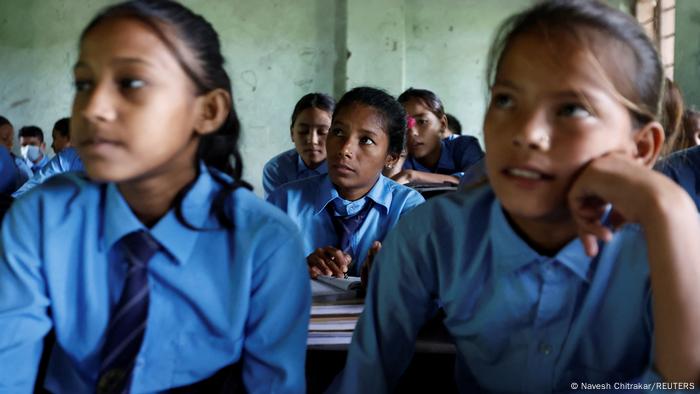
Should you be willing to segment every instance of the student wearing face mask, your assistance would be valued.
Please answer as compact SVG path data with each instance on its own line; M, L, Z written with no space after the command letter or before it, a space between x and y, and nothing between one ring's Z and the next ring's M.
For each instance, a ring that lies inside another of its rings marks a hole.
M20 150L22 156L27 162L33 173L37 172L47 164L49 160L45 153L46 147L42 130L36 126L26 126L21 128L19 132Z

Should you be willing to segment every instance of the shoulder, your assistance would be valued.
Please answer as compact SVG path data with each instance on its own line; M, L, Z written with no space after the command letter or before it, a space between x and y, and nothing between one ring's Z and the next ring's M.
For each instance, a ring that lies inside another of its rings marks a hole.
M237 188L232 195L232 203L236 228L244 229L248 232L262 231L267 234L272 233L276 233L282 235L287 234L287 236L298 231L296 226L285 213L275 206L266 202L257 196L251 191L244 188Z
M55 204L72 202L85 201L98 196L100 188L100 184L90 181L84 174L78 173L64 173L50 178L45 182L25 194L19 201L28 199L39 200L48 200Z
M278 187L269 194L267 200L275 205L280 206L284 202L285 204L291 201L297 200L301 200L305 201L312 200L315 195L319 192L319 189L324 180L328 176L325 174L299 179L284 184Z
M296 156L298 155L295 149L290 149L279 154L268 160L264 167L264 172L267 173L278 170L280 168L286 167L293 163L296 164L297 158Z
M432 198L414 209L403 217L402 221L419 234L429 234L431 229L454 229L460 228L465 231L477 231L483 233L488 225L492 205L495 199L493 192L489 185L485 185L475 188L469 188L445 194Z
M389 192L392 196L392 201L397 201L395 200L404 201L412 205L417 205L423 203L425 200L420 193L413 189L404 185L398 183L391 179L384 176L385 175L379 175L382 177L384 184L384 189Z
M682 174L691 174L697 176L700 172L700 146L676 152L675 152L660 162L656 167L656 169L670 177L675 179Z

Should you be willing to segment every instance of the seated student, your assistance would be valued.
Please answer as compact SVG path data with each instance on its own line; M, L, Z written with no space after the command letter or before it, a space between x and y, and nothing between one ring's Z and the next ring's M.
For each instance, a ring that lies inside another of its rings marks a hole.
M239 122L233 107L230 80L225 70L218 35L207 21L175 1L136 1L112 5L91 21L81 35L78 60L74 68L76 92L72 109L73 140L83 160L90 180L75 174L58 175L15 202L5 218L0 235L0 392L32 393L44 337L52 328L55 336L44 387L50 392L73 393L165 392L177 387L182 392L233 392L242 388L251 393L302 393L305 389L304 367L310 298L310 288L297 228L287 217L243 187L238 149Z
M683 127L682 127L687 143L678 149L687 149L687 148L700 145L700 112L693 109L685 109L683 117Z
M483 157L483 152L476 138L469 136L462 136L452 139L441 139L441 132L448 126L442 103L438 97L432 92L427 90L410 88L399 96L398 101L402 103L409 116L415 119L414 127L409 128L407 142L408 156L403 166L403 171L391 178L400 183L459 183L459 179L468 168Z
M700 211L700 146L696 146L687 149L678 151L665 158L657 164L656 169L663 173L672 179L684 189L691 197L694 201L698 210Z
M4 216L13 201L10 195L15 189L19 173L9 152L4 145L0 145L0 224Z
M45 152L46 147L42 130L36 126L24 126L19 131L20 150L22 157L26 160L32 171L32 173L36 173L48 163L49 159Z
M12 194L15 199L26 193L30 190L41 184L51 177L55 175L67 172L84 172L84 166L75 148L71 146L64 148L49 161L49 163L36 173L31 178Z
M266 196L279 186L296 180L327 173L326 154L325 143L335 105L334 99L326 94L318 93L311 93L302 97L296 104L291 117L290 134L295 148L284 152L270 159L265 165L263 171L263 187Z
M18 176L16 180L15 190L25 183L33 174L25 159L17 156L12 152L14 140L14 130L12 125L7 118L0 116L0 146L6 147L18 171Z
M401 215L424 201L420 194L381 175L382 169L395 163L398 159L404 144L406 125L406 115L400 104L384 91L367 87L360 87L348 91L338 102L326 144L328 155L328 174L308 178L284 185L271 193L267 200L287 213L302 231L310 274L314 278L321 274L341 277L346 273L357 276L361 273L363 262L377 251L387 233L395 226Z
M490 185L433 199L407 215L387 237L373 264L366 301L349 349L345 369L335 388L338 393L390 392L410 361L418 329L428 319L435 299L443 305L445 326L452 336L457 349L455 378L460 392L568 392L577 383L604 384L661 381L686 383L684 388L696 387L700 378L700 269L700 219L688 195L671 181L649 168L658 156L664 131L656 119L662 84L662 66L657 53L641 27L628 15L595 1L553 0L541 3L508 19L497 33L488 64L491 98L484 121L487 169Z
M53 141L51 146L57 156L62 150L72 146L70 139L70 118L63 118L55 122L52 133L52 137Z
M461 124L457 118L451 114L447 113L445 114L447 125L441 133L441 136L443 139L448 138L454 138L458 136L462 135L462 128Z

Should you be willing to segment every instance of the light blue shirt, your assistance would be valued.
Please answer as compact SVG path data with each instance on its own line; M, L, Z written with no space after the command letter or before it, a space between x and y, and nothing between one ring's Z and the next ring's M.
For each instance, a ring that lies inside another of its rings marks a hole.
M221 368L241 360L243 381L249 392L278 392L299 393L305 390L304 368L310 299L310 287L298 229L283 213L243 189L237 189L228 200L235 222L235 230L220 229L210 210L215 193L221 188L202 165L201 174L182 202L183 212L190 224L207 230L194 231L182 226L171 209L149 232L165 248L149 261L150 303L146 332L133 374L132 392L154 392L185 385L205 379ZM125 278L126 264L120 259L121 249L114 244L127 233L145 228L132 212L115 185L91 183L74 172L54 177L16 201L3 222L0 246L0 393L32 392L44 336L53 327L57 341L49 365L46 387L52 392L69 393L94 392L110 312L117 303Z
M656 169L667 175L686 190L695 203L699 211L700 209L700 146L696 146L688 149L676 152L671 155L659 163L656 167Z
M361 210L368 199L374 200L374 204L363 223L351 238L351 244L356 259L349 269L348 275L359 275L361 267L374 241L383 241L386 235L396 224L402 215L425 201L419 193L412 189L399 184L381 175L375 184L363 198L356 201L348 201L341 198L327 175L320 175L284 185L276 190L268 197L268 201L285 211L300 228L304 239L304 252L306 257L319 247L332 246L337 247L339 242L326 206L333 203L341 214L353 215Z
M84 168L83 164L77 153L76 149L72 147L69 147L64 149L56 155L40 170L36 173L11 196L17 198L34 188L45 181L49 178L57 174L68 172L77 171L83 172Z
M30 168L33 174L39 172L43 167L47 165L50 159L49 158L47 154L48 153L43 153L42 158L38 163L35 163L28 160L26 160L26 162Z
M470 167L483 158L484 154L477 139L471 136L457 136L441 140L440 155L436 168L428 168L419 163L416 159L409 155L403 164L403 169L412 169L424 172L436 173L455 176L461 178Z
M12 154L13 159L19 173L18 181L17 184L16 189L20 187L29 179L33 176L33 173L28 165L26 160L22 157Z
M309 169L295 149L291 149L280 154L269 160L265 165L263 171L263 188L266 196L280 186L293 181L306 178L317 175L328 174L327 161L323 161L316 169Z
M469 192L457 192L434 198L407 215L387 237L372 269L364 311L355 330L344 372L336 383L335 390L344 393L389 392L410 361L418 331L432 313L434 300L442 304L446 315L444 323L456 344L456 381L461 392L524 392L541 393L570 390L571 383L645 382L660 379L652 370L653 326L648 262L643 234L638 226L627 226L617 232L596 258L587 257L579 240L573 240L552 257L541 256L518 236L510 225L488 185Z

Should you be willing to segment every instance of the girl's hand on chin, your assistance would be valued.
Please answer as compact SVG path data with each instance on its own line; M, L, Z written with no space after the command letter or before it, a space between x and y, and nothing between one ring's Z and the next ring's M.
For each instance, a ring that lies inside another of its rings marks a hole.
M612 230L601 223L601 219L608 205L612 205L609 221L613 228L617 228L628 222L640 223L644 227L655 215L662 214L663 207L661 202L671 195L683 191L664 176L644 166L641 161L630 158L629 153L613 152L592 160L583 168L573 183L568 194L568 202L570 210L578 228L578 232L588 256L595 256L598 252L598 240L609 241L612 236Z

